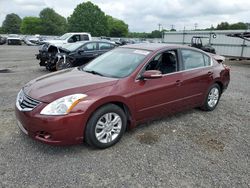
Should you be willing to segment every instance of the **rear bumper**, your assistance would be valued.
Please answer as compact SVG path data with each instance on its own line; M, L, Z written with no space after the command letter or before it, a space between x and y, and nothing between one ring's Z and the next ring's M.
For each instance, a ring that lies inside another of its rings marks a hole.
M85 126L85 122L87 121L84 117L84 113L71 113L67 115L61 116L50 116L40 115L40 110L46 105L41 104L33 110L29 112L25 112L21 111L15 106L15 111L16 117L18 121L18 126L20 130L32 138L41 142L52 145L65 145L78 144L83 142L83 138Z

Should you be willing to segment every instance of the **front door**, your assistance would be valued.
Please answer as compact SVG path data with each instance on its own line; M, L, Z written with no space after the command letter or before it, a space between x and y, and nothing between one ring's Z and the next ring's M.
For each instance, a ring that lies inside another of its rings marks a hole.
M83 46L83 51L78 54L77 53L76 60L77 66L83 65L84 64L97 57L98 55L97 43L95 42L90 42L92 43L88 43Z
M177 70L179 70L178 65L177 50L168 50L156 55L148 65L141 71L154 70L160 70L163 75L161 78L144 80L138 80L135 82L136 92L135 102L136 108L136 121L144 120L167 115L173 113L181 109L183 95L182 88L182 73Z

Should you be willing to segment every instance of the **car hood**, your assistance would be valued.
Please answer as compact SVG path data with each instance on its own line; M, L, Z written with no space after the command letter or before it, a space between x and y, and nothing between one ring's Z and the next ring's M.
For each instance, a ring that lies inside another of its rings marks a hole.
M35 79L29 82L25 85L23 89L25 94L33 98L42 102L49 103L59 98L69 95L79 93L85 93L89 91L109 86L113 85L119 80L115 78L110 78L92 74L81 71L77 68L73 69L67 69L46 75Z
M8 37L7 40L21 40L21 38L19 37Z
M46 40L42 42L47 43L48 43L55 46L59 47L63 45L65 42L64 40Z

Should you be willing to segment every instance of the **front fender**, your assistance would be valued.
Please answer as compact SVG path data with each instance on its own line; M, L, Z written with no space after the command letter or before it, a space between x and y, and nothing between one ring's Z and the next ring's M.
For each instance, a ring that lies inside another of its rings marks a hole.
M135 127L136 122L135 124L134 115L135 111L132 104L124 97L118 96L114 96L108 96L97 99L91 98L81 101L74 109L72 112L77 112L82 111L85 117L84 119L83 126L83 130L85 130L86 125L89 119L96 110L101 107L107 104L112 103L121 103L126 106L130 116L130 123L129 128L131 128Z

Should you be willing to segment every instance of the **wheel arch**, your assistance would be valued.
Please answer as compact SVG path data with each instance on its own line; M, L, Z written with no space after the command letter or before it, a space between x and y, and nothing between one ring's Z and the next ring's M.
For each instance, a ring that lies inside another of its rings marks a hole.
M222 93L224 89L224 86L222 82L218 80L213 83L220 85L219 86L221 91L220 92Z

